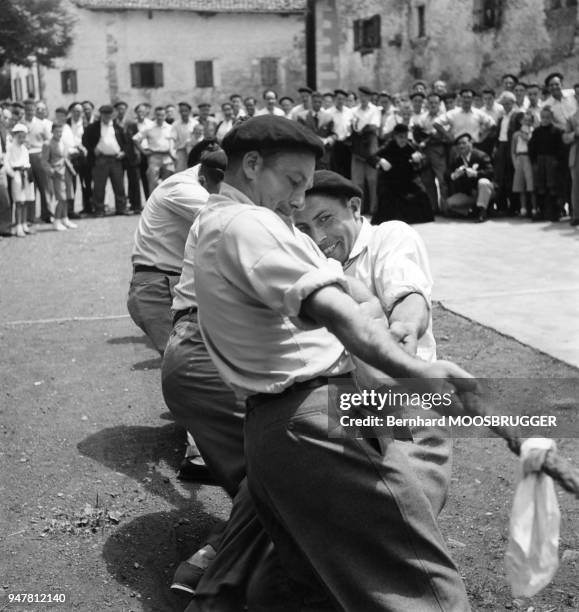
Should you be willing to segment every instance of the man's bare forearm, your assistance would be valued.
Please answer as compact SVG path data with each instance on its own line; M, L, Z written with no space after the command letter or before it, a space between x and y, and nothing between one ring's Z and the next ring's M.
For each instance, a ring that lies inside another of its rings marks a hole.
M394 323L401 323L405 325L411 333L413 333L417 339L421 338L428 326L429 318L429 310L428 305L424 297L418 293L411 293L406 296L397 302L391 312L388 318L390 325Z
M410 356L402 350L388 330L388 325L379 301L375 298L370 301L358 304L337 285L333 285L317 290L304 301L302 307L302 315L323 325L340 340L346 349L367 363L396 378L426 377L425 363Z

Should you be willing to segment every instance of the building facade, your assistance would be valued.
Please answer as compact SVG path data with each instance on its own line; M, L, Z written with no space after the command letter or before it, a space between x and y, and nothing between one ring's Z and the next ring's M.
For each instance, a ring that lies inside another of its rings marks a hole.
M353 88L363 83L378 89L386 88L401 92L418 79L430 82L442 78L454 86L469 85L477 87L483 84L498 85L501 75L509 71L527 80L540 80L555 68L566 74L568 86L579 81L578 42L576 35L578 24L577 0L316 0L316 28L318 88L325 90L339 85Z
M132 106L144 100L154 106L186 100L194 104L207 100L214 105L225 101L231 93L260 97L265 88L272 88L280 93L293 92L305 82L304 0L73 0L71 10L76 17L73 45L66 58L57 61L54 69L12 67L12 98L43 97L52 111L56 106L67 105L75 100L91 99L96 105L123 100Z

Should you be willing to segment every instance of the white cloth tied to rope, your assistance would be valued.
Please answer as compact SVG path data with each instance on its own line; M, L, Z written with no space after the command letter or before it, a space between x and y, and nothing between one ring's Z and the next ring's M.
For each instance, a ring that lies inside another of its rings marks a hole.
M510 521L510 529L508 545L505 557L506 574L514 597L532 597L547 585L552 579L558 567L558 552L560 521L560 512L552 478L541 471L547 452L557 447L554 441L542 438L526 439L522 444L520 455L522 472L520 481L516 489Z

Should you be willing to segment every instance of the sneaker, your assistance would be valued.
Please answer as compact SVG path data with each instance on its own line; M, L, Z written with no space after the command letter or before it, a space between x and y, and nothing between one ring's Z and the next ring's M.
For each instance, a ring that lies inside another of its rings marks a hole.
M193 482L208 484L218 484L201 457L199 456L192 457L186 457L182 462L177 477L182 480Z
M24 223L22 227L24 232L27 234L34 235L36 232L33 225L29 225L28 223Z
M64 224L60 219L56 219L53 223L53 227L55 231L67 231L67 227Z
M22 225L20 224L18 225L17 226L15 232L15 236L20 237L26 237L26 234Z
M77 227L77 225L71 222L69 218L67 217L65 217L62 221L63 224L66 228L71 229L76 229Z
M521 208L520 211L520 216L522 217L526 217L527 215L527 210L525 208Z

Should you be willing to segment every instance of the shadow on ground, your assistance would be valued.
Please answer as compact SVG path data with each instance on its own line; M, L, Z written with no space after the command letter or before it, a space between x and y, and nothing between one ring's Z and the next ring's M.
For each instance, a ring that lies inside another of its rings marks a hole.
M147 612L161 612L185 609L189 598L170 591L171 579L178 564L203 544L209 531L222 522L204 510L202 502L197 499L200 485L177 487L174 475L182 458L182 447L177 440L184 438L183 430L175 424L171 423L160 427L136 426L119 426L105 429L84 439L76 446L80 452L116 472L123 473L141 484L147 493L162 498L175 508L171 510L142 515L124 524L108 537L103 548L103 556L109 573L119 582L131 590L131 597L135 597ZM156 469L164 463L171 472L170 477ZM185 494L188 490L192 495L191 499ZM132 504L127 511L135 510Z

